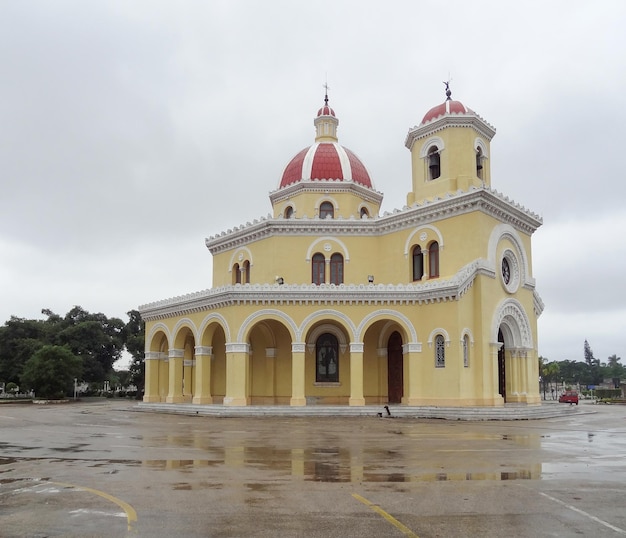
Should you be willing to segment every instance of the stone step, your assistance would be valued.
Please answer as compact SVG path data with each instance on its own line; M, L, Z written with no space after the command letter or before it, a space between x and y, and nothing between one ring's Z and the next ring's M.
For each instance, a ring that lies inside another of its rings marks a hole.
M385 418L433 418L451 420L524 420L562 417L583 412L583 407L549 404L530 406L511 404L500 407L466 407L462 408L442 407L423 407L389 406L389 415L384 406L332 406L318 405L297 407L285 406L233 406L186 404L142 403L133 408L138 411L159 413L224 417L286 416L295 417L348 417L365 416Z

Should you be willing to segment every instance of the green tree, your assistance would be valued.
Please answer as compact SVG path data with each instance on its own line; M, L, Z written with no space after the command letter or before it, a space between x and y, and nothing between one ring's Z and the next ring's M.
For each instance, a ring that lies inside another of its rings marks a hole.
M547 367L548 359L541 356L538 357L539 369L539 373L541 381L541 386L543 393L543 399L546 400L546 388L548 372Z
M0 329L0 381L18 383L25 364L35 351L48 342L48 332L44 322L39 320L29 320L12 316Z
M593 352L587 340L584 340L584 358L587 365L587 373L584 382L589 385L597 385L601 383L603 379L600 362L599 359L595 359Z
M54 343L60 345L65 345L83 361L83 380L90 382L102 382L113 369L113 363L120 358L124 346L123 331L125 324L119 318L108 318L102 313L91 314L77 305L62 320L56 319L53 322L59 330L56 335Z
M22 387L34 390L36 395L43 398L58 399L72 392L74 379L80 378L82 369L82 360L71 352L67 347L50 345L45 345L35 352L25 365L21 377Z
M553 361L554 362L547 363L545 371L546 371L546 379L550 384L554 383L558 383L560 368L558 363Z
M607 363L603 370L603 377L607 378L611 378L614 384L615 388L619 388L619 384L622 379L626 378L626 369L621 363L620 365L621 358L614 354L608 357Z
M128 381L137 387L137 399L141 399L143 394L145 381L145 364L144 359L145 355L144 351L145 347L145 324L141 318L140 313L136 310L132 310L127 313L129 320L125 325L123 333L125 345L127 350L132 356L132 361L129 368L130 376Z

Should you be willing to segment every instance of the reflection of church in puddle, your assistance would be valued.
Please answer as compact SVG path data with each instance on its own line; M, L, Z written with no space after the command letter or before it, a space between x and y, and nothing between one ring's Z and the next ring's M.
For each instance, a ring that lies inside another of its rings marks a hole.
M433 454L421 455L416 451L407 456L396 454L390 462L387 454L370 453L367 449L327 448L274 449L269 452L266 447L247 447L237 446L210 453L210 459L182 460L142 460L142 467L158 470L196 470L209 467L213 469L222 465L229 469L249 468L258 471L267 471L273 476L286 473L307 481L325 482L380 483L416 482L498 481L537 479L542 478L542 462L494 462L486 468L462 469L457 467L473 467L467 459L456 459L449 470L450 460L433 460ZM228 479L231 483L238 475L228 474ZM381 463L381 458L386 460L388 464Z
M302 150L287 164L275 190L269 194L273 214L208 238L205 243L213 256L213 288L141 306L140 311L146 323L146 378L144 402L244 405L285 405L340 404L356 406L391 403L413 406L501 406L506 403L539 404L537 349L537 319L543 308L532 274L531 235L541 224L541 219L492 189L490 142L496 131L476 113L451 97L428 111L419 124L409 130L405 143L412 156L412 179L404 209L378 215L383 196L374 186L366 167L353 152L337 143L338 118L326 99L315 118L315 144ZM374 129L372 136L385 136Z

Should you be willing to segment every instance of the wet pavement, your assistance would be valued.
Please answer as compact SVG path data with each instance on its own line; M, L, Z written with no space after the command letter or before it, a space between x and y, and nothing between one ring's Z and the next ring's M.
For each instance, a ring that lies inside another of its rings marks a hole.
M456 421L383 417L257 417L223 418L138 412L134 402L111 400L56 405L0 405L0 537L167 537L179 535L187 537L378 537L382 536L455 537L626 536L626 406L581 405L581 412L566 417L527 421Z

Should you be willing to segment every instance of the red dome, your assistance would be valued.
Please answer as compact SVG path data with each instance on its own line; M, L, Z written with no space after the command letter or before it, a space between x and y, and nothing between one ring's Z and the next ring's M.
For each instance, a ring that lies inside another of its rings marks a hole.
M317 117L324 116L331 116L335 117L335 113L333 109L327 105L324 106L318 110Z
M423 118L422 123L423 124L446 114L473 114L473 111L463 105L461 102L452 100L446 100L445 102L430 109Z
M279 187L282 188L302 180L329 180L352 181L372 189L372 183L365 167L359 158L351 151L335 142L319 142L299 152L289 163L285 169Z

